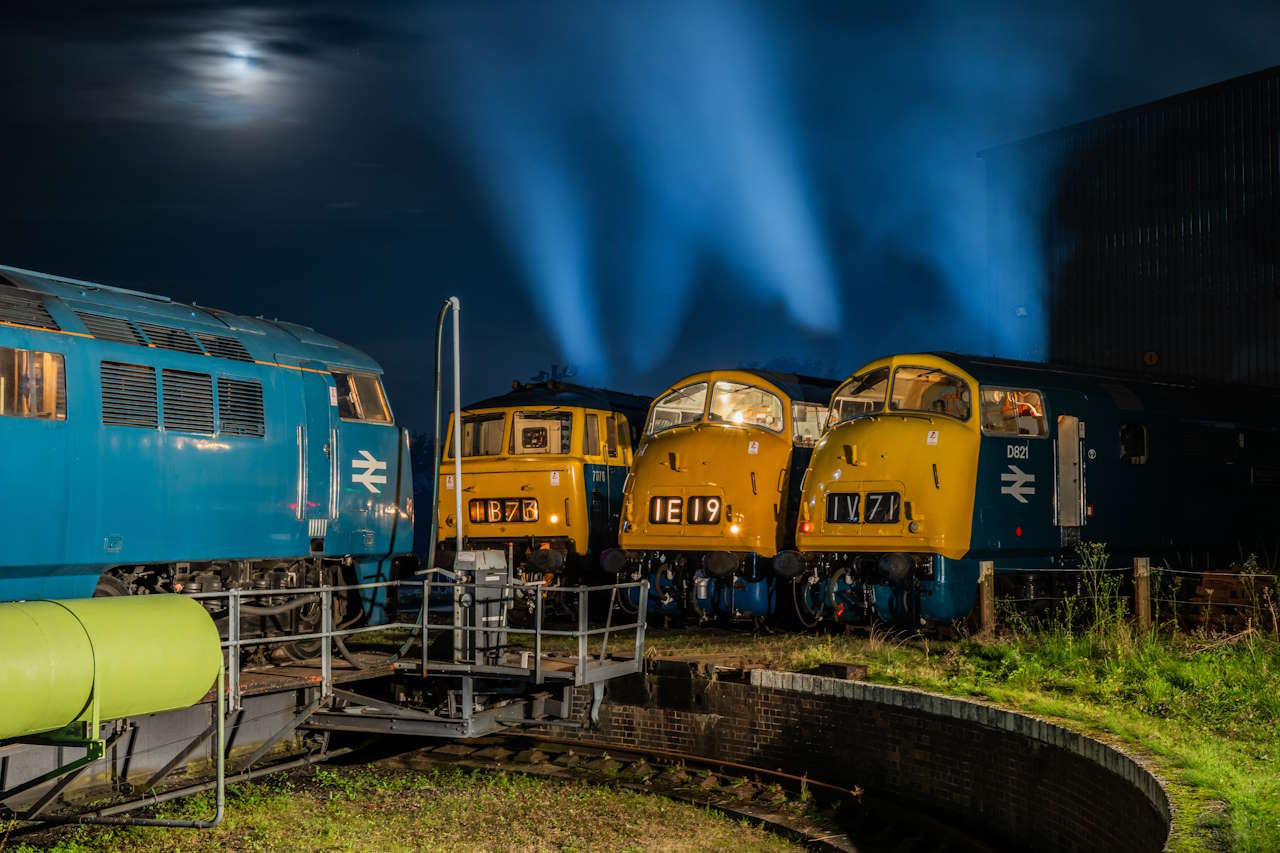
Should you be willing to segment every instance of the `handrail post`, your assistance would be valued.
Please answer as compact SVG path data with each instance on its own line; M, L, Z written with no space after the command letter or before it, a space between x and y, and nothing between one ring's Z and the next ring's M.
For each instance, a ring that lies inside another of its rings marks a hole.
M230 699L229 710L235 712L241 710L239 666L240 662L240 588L233 587L229 592L228 603L228 690Z
M322 697L328 698L332 694L332 633L333 629L332 620L332 588L327 584L323 584L321 594L321 604L322 608L321 619L322 647Z
M426 677L428 673L428 656L429 610L428 606L432 582L430 572L424 577L423 584L421 611L421 643L422 665L422 677Z
M600 663L603 664L606 658L607 646L612 625L612 617L617 595L617 586L612 587L606 620L605 629L602 640L602 647L600 657Z
M544 591L540 583L535 590L535 648L534 683L539 685L543 683L543 676L541 668L542 644L543 599Z
M587 604L587 594L584 587L579 585L577 592L578 598L578 636L579 640L578 647L578 678L585 677L587 662L588 619Z
M643 660L645 631L646 623L649 581L646 579L641 580L638 590L639 597L638 599L636 629L635 656L640 669L644 668L641 662Z

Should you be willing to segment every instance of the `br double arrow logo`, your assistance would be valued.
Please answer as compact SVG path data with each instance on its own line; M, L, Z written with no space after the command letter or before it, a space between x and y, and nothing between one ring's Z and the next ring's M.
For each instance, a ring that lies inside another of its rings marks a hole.
M1028 503L1027 497L1035 495L1035 474L1023 471L1018 465L1009 464L1009 471L1001 474L1001 482L1008 484L1001 487L1001 493L1009 495L1019 502Z
M384 484L388 481L386 474L375 473L387 469L386 461L377 460L372 454L365 450L359 450L360 456L352 460L352 469L364 469L357 473L352 473L352 482L363 485L370 493L378 494L381 490L374 484Z

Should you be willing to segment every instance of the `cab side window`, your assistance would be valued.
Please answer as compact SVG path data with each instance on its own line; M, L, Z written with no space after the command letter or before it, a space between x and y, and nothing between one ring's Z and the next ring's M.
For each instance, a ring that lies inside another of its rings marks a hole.
M53 420L66 420L65 370L63 356L55 353L0 347L0 416L5 416Z
M617 459L619 455L619 445L616 418L611 414L606 417L606 432L608 456L612 459Z
M333 376L335 383L340 417L344 419L380 423L391 423L391 418L385 395L378 377L372 374L333 372Z
M632 434L630 426L625 416L621 414L615 414L617 421L617 432L618 440L623 460L623 464L630 465L632 462L632 453L633 449Z
M800 447L814 447L825 429L830 411L827 407L817 404L796 402L792 407L793 445Z
M1148 436L1146 426L1141 424L1121 424L1119 433L1120 457L1123 464L1141 465L1146 464L1148 457Z
M333 377L336 385L339 414L342 419L359 419L359 414L356 404L355 397L348 374L334 373Z
M593 412L586 412L585 417L585 423L583 452L585 456L595 457L600 455L599 419L597 414Z
M981 425L984 432L1020 436L1043 437L1048 435L1048 426L1042 397L1039 391L1020 389L997 388L982 386L980 392Z

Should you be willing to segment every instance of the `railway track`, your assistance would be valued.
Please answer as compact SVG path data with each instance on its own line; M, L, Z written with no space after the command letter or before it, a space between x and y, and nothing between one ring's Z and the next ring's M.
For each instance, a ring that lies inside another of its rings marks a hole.
M947 824L866 795L860 788L850 789L776 770L666 750L617 746L538 735L521 734L435 744L377 760L377 765L392 769L412 770L444 765L616 785L695 804L765 825L773 831L819 850L889 853L987 852L996 849Z

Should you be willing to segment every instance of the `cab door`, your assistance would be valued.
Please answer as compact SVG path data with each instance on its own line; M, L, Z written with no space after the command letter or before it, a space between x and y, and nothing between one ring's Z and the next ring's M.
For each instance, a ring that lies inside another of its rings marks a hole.
M301 484L299 490L301 498L298 517L309 522L309 538L323 538L327 532L327 522L336 517L336 433L337 423L336 388L330 373L316 370L301 371L304 406L304 418L298 434Z
M588 550L594 553L607 546L609 539L608 525L610 520L609 487L608 433L604 432L606 420L596 411L585 411L584 416L584 484L589 527L588 536Z
M606 546L615 545L621 518L624 485L629 468L629 459L630 447L628 426L624 417L617 413L611 413L605 418L606 450L606 491L608 507L607 530L601 537Z
M1082 451L1085 432L1085 423L1073 415L1059 414L1057 420L1057 438L1055 450L1055 498L1056 522L1060 530L1061 543L1064 547L1073 545L1080 541L1082 528L1086 520L1083 457Z

